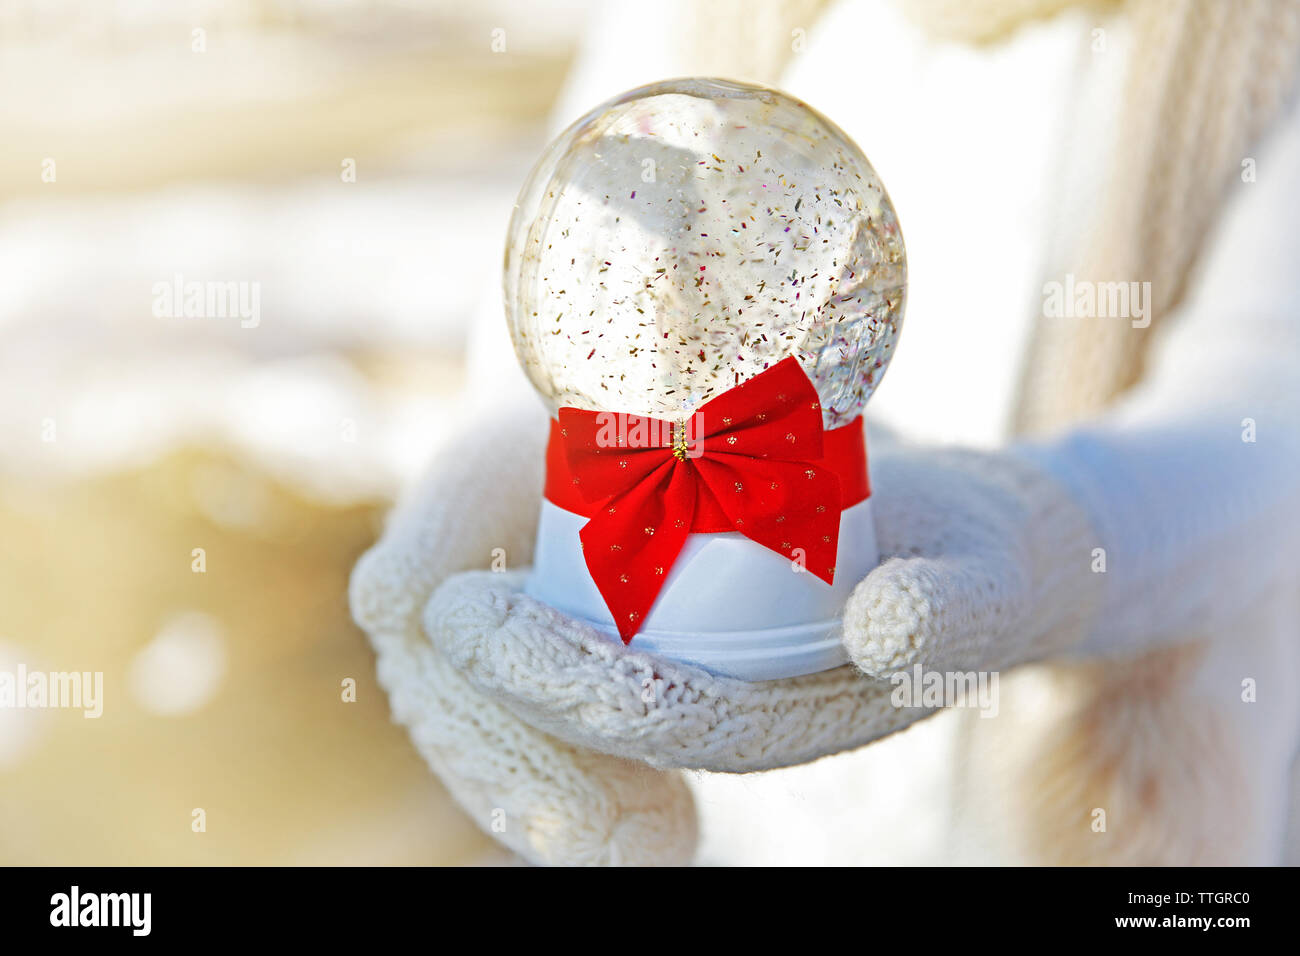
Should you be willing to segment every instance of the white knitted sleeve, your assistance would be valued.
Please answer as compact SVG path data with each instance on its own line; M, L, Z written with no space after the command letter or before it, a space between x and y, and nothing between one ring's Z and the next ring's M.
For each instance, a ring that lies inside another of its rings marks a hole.
M1090 516L1106 554L1102 607L1086 649L1102 652L1220 628L1284 578L1294 580L1300 546L1300 236L1300 109L1296 108L1243 169L1253 166L1255 180L1234 182L1223 220L1205 251L1183 307L1155 343L1143 383L1103 418L1055 440L1016 448L1070 488Z

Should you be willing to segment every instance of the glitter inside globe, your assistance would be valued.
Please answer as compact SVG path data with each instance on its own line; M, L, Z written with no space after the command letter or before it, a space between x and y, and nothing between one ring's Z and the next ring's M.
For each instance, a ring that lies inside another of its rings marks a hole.
M787 357L796 356L820 394L825 426L835 428L856 418L890 362L904 313L906 256L894 209L874 169L848 136L805 104L770 89L717 80L689 78L640 88L599 106L552 142L523 187L510 225L505 265L505 302L514 344L525 370L553 413L561 406L642 414L673 420Z

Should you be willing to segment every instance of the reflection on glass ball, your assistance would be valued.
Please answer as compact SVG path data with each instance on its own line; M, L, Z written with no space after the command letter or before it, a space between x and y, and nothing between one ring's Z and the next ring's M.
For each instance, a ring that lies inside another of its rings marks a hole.
M505 265L505 302L514 344L525 370L553 412L563 406L643 414L673 420L789 356L797 357L821 396L826 428L844 425L858 416L891 359L905 309L906 255L894 210L877 175L856 145L837 127L798 100L764 88L708 78L659 83L624 94L588 113L551 144L524 185L510 225Z

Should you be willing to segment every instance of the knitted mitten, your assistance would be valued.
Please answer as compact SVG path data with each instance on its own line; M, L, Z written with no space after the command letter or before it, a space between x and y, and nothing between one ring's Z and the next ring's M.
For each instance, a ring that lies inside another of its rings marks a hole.
M790 765L867 743L927 715L921 707L895 707L889 674L915 665L940 670L996 669L1059 651L1084 637L1100 590L1089 567L1094 541L1086 521L1062 489L1033 466L1009 454L911 449L873 437L872 475L879 545L886 560L857 587L845 610L844 642L856 666L780 681L749 683L723 678L628 647L522 594L523 571L457 571L490 563L493 555L526 555L538 507L543 421L517 414L480 426L453 444L457 456L428 480L353 574L353 608L378 652L380 678L426 759L479 824L529 859L541 862L682 862L690 857L696 833L690 793L677 775L647 767L747 771Z
M845 643L853 659L865 673L881 676L918 664L938 670L992 670L1049 656L1088 639L1102 594L1101 576L1093 568L1098 540L1083 510L1066 490L1018 451L992 453L950 449L887 448L871 460L877 530L884 561L856 588L845 609Z
M530 861L554 864L680 864L690 859L697 838L693 797L680 776L571 746L531 728L499 704L474 690L432 645L421 627L421 611L432 592L450 574L467 567L488 565L497 556L528 558L536 520L546 422L542 413L485 415L446 447L447 458L392 517L381 541L359 561L351 579L351 611L376 650L379 681L389 694L394 719L406 726L424 759L478 826Z

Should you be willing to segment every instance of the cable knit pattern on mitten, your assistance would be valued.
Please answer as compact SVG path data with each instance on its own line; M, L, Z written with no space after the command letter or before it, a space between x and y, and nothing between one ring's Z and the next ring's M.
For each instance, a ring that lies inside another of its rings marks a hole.
M869 680L851 666L788 680L752 683L714 676L696 667L652 657L622 643L523 594L523 575L468 572L449 579L430 600L425 617L426 630L473 687L499 700L527 722L572 743L665 767L682 767L731 772L755 771L800 763L867 743L910 724L929 713L924 709L895 707L890 684Z
M660 773L647 766L570 746L533 728L470 687L454 668L437 654L422 633L415 629L404 632L380 631L370 635L379 658L378 675L390 698L394 719L407 726L417 748L460 805L484 829L530 861L551 864L679 865L689 861L696 841L696 819L691 795L680 775Z

